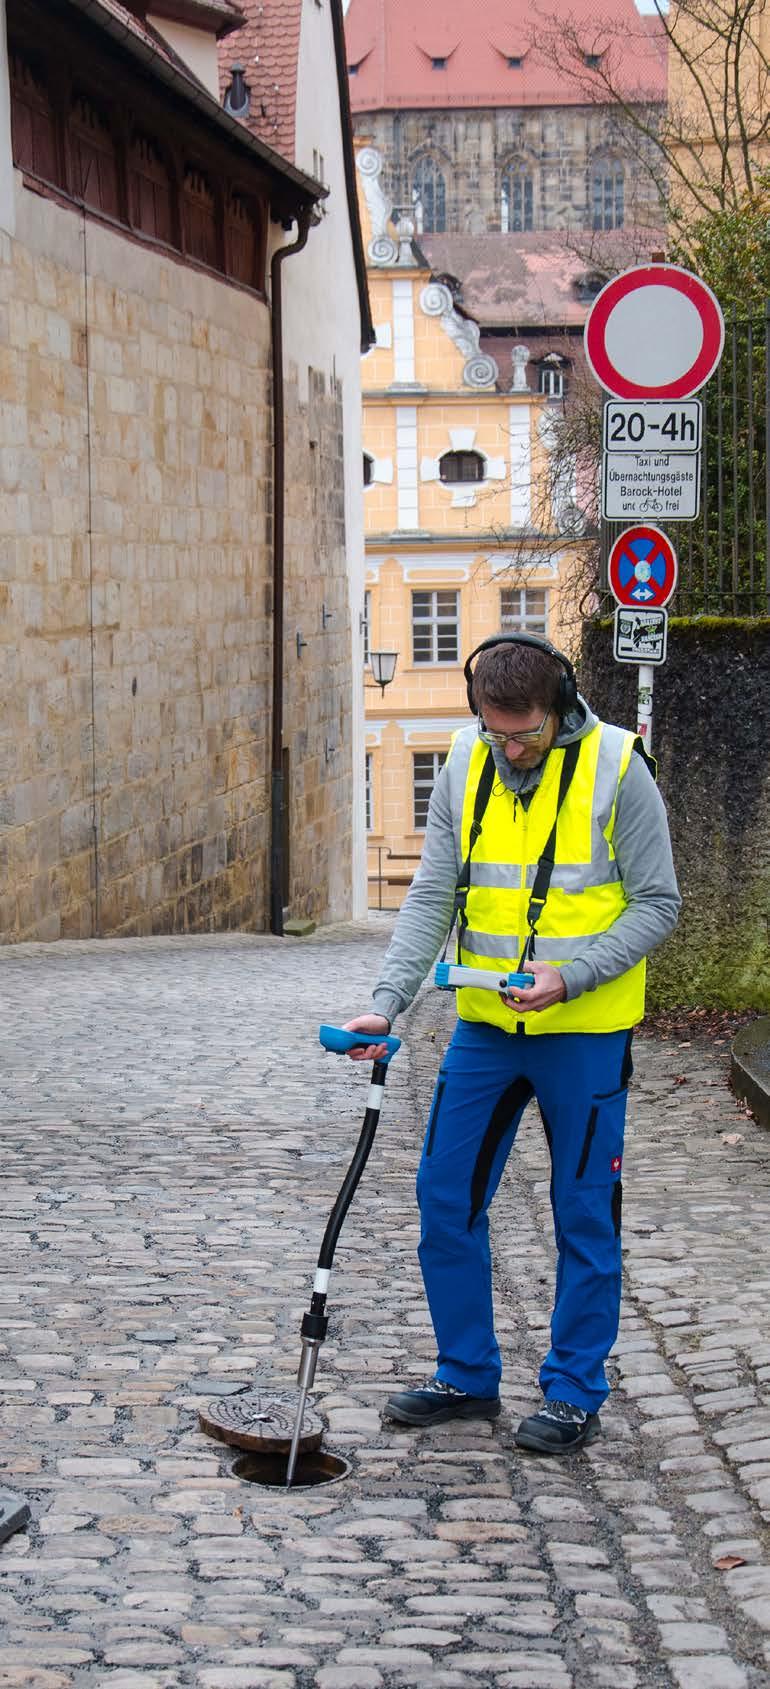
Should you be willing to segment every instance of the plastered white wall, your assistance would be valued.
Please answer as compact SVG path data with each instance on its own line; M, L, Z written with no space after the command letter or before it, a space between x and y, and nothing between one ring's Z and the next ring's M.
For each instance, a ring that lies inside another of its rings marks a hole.
M300 379L300 397L306 399L308 368L316 368L342 384L345 472L345 517L351 625L352 736L354 810L352 857L352 912L355 919L365 915L367 904L365 812L364 800L365 756L363 697L363 640L358 623L364 600L364 536L361 421L360 312L345 185L338 88L329 5L303 0L298 71L295 163L308 174L317 176L323 156L323 176L330 189L320 224L311 228L306 249L283 264L284 330L284 362L296 364ZM296 232L279 235L277 245L295 238Z
M174 50L207 90L218 102L219 98L219 82L216 38L213 33L206 32L173 20L147 13L147 21Z

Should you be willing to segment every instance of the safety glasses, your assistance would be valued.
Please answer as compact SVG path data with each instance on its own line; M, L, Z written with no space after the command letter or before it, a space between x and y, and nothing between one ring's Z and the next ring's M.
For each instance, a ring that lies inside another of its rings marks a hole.
M504 733L492 731L486 728L481 718L479 721L478 732L481 740L487 745L504 749L507 744L512 741L525 746L535 742L542 737L546 729L551 712L549 707L538 727L528 730Z

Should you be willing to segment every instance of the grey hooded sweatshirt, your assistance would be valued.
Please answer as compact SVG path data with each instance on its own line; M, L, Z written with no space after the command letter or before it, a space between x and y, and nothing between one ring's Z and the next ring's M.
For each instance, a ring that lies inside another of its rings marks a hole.
M681 901L676 880L664 804L642 756L634 753L619 788L616 806L613 846L628 906L607 931L586 940L585 954L560 966L568 1001L621 975L662 942L676 924ZM463 864L460 831L469 755L478 730L474 722L459 733L450 759L441 770L432 793L421 862L400 912L373 996L373 1009L392 1022L411 1002L444 943L452 915L455 884ZM492 747L498 778L526 807L540 781L544 763L525 771L509 764L502 750ZM554 744L560 748L590 733L598 720L581 696L576 707L565 717Z

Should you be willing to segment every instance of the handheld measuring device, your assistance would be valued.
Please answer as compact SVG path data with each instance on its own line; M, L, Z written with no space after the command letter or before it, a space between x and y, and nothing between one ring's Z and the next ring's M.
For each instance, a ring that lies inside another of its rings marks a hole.
M488 969L478 969L456 964L441 962L436 964L434 976L434 985L443 989L454 989L465 987L488 989L499 993L518 989L526 990L535 984L534 975L516 972L500 975Z

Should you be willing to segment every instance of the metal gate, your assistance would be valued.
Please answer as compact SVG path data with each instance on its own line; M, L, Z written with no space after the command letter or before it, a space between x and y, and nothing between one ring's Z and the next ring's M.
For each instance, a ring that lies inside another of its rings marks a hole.
M768 418L770 414L770 300L762 319L739 317L735 306L727 316L724 354L718 370L700 394L703 405L700 514L696 520L673 522L668 530L679 556L679 583L668 610L679 616L750 617L770 615L770 557L768 553L768 522L770 515L770 453L768 449ZM628 524L602 521L600 525L600 586L603 598L607 591L607 562L612 543Z

